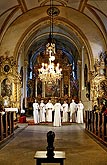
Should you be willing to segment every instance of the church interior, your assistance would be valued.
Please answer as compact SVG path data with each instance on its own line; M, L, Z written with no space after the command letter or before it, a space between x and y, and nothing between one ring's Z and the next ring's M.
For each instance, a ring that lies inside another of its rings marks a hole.
M46 133L50 130L54 131L56 135L55 140L55 148L66 152L65 165L79 165L83 164L96 165L106 165L107 163L106 149L107 145L107 1L105 0L23 0L4 0L0 2L0 109L0 145L4 147L0 147L0 165L10 165L35 164L33 157L36 150L46 150ZM80 124L67 122L60 127L52 127L52 123L45 123L38 125L29 125L27 122L23 123L19 123L19 119L23 112L24 111L27 120L33 120L33 105L35 98L40 105L41 99L46 104L50 98L54 105L59 98L62 105L66 99L69 106L73 99L78 104L80 100L84 106L84 123ZM10 123L5 130L6 135L3 134L3 118L2 109L14 112L13 116L7 117L6 121L8 124L8 117ZM6 138L10 127L10 134L14 135L8 139L3 140L4 135ZM13 127L11 123L12 121L18 127L12 133ZM6 143L5 147L3 146L2 141ZM103 107L106 112L104 114Z

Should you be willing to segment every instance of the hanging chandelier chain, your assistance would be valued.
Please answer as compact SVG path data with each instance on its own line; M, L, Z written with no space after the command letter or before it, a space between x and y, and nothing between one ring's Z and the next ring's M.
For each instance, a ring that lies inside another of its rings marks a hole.
M53 42L53 0L51 0L51 26L52 30L51 28L52 38L52 44Z
M59 68L59 64L58 62L55 67L55 64L53 62L55 59L55 55L56 53L55 48L55 44L53 40L53 0L50 0L50 31L49 38L49 42L46 46L46 52L49 56L49 60L47 65L47 63L42 63L42 66L39 70L38 68L39 73L38 77L39 77L41 81L46 83L51 82L57 83L56 82L58 81L56 80L61 80L62 76L62 70L63 69Z
M50 44L53 43L53 2L54 1L50 0L50 37L49 35L50 39Z

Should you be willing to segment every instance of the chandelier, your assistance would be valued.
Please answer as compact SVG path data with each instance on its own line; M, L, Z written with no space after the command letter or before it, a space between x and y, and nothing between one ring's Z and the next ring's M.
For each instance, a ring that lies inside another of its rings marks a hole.
M61 80L62 76L62 67L61 69L58 62L55 66L55 63L54 63L56 51L55 50L55 44L53 38L53 16L54 10L52 0L50 0L50 8L48 9L49 11L48 13L50 17L50 28L49 41L47 45L46 46L46 54L50 55L49 56L49 58L48 63L42 63L42 67L39 69L38 70L39 72L38 76L41 81L47 83L52 82L56 83L58 81L56 80Z

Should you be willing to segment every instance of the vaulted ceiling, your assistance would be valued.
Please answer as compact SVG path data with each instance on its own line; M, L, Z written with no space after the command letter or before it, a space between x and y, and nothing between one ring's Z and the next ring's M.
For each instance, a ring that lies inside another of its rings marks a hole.
M59 45L59 48L67 50L72 52L72 50L75 51L75 49L79 50L84 43L90 54L92 53L95 57L100 51L104 51L107 47L107 0L53 0L53 5L59 9L60 13L55 19L54 24L54 33L56 40ZM40 47L41 43L41 38L44 42L48 39L49 23L49 19L47 14L47 10L50 4L50 0L2 0L0 3L0 37L1 47L0 54L2 55L4 51L7 47L10 52L15 54L23 41L23 43L28 52L30 48L35 49L36 52ZM11 46L14 42L14 47L10 46L11 43Z
M85 14L88 17L94 21L100 28L103 33L107 31L107 0L54 0L54 5L65 6L72 8L80 12ZM0 33L3 35L6 30L9 26L15 19L29 10L40 7L44 6L49 5L49 0L8 0L2 0L4 1L0 1L0 21L1 31Z

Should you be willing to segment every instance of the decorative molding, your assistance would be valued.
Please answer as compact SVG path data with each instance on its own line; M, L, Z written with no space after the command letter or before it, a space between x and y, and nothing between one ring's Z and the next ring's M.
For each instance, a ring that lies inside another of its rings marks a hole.
M19 73L17 71L17 66L16 61L15 61L13 56L9 57L7 56L9 52L7 52L6 51L5 56L0 56L0 93L2 100L2 104L5 106L11 107L15 107L20 108L21 89L21 77ZM7 97L8 99L8 103L9 104L5 105L5 101Z

